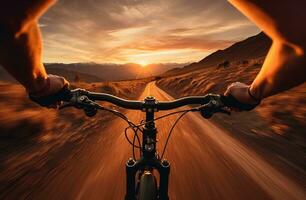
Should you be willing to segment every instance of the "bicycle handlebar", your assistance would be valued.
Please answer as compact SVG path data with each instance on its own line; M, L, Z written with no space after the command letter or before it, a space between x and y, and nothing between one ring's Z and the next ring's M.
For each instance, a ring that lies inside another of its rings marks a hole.
M156 101L155 108L158 110L169 110L188 105L203 105L209 103L212 99L218 102L220 107L232 107L240 109L240 110L249 111L255 108L259 103L254 105L241 103L232 96L227 96L215 94L209 94L202 96L189 96L170 101ZM121 107L128 109L140 110L144 108L145 102L143 101L128 100L117 97L109 94L103 93L97 93L85 91L88 98L94 101L96 100L105 101L109 102ZM81 88L76 90L82 90Z
M191 96L185 97L170 101L158 101L153 98L155 97L147 97L144 101L129 100L114 96L109 94L103 93L99 93L87 91L83 89L77 89L71 90L67 87L64 87L63 89L56 93L50 96L44 97L40 97L30 96L31 99L37 103L43 106L47 106L55 102L62 101L66 102L59 108L63 108L71 106L84 109L97 107L97 104L93 101L103 101L108 102L123 108L137 110L147 111L147 109L154 109L154 111L163 110L169 110L188 105L201 105L198 110L199 111L206 116L210 116L214 113L219 112L223 112L228 113L229 111L224 107L231 108L237 108L241 110L246 110L248 111L254 109L257 105L244 104L238 101L232 96L226 96L215 94L208 94L204 96Z
M141 110L144 102L143 101L127 100L113 95L104 93L101 93L89 92L87 90L85 95L91 100L96 101L105 101L111 103L120 107L128 109Z
M171 101L161 101L157 103L158 105L158 109L161 110L166 110L173 109L184 106L189 105L197 105L195 104L202 105L206 104L211 100L211 96L209 96L213 94L207 94L209 95L201 96L190 96L181 98Z
M108 102L123 108L137 110L142 110L148 108L152 108L158 110L169 110L188 105L198 104L199 105L203 105L209 103L212 99L217 100L216 97L220 98L220 95L209 94L204 96L190 96L181 98L171 101L157 101L152 97L147 97L144 101L128 100L112 95L104 93L102 93L90 92L83 89L74 89L76 90L71 90L71 102L77 102L78 98L82 96L86 96L89 100L96 101L103 101Z

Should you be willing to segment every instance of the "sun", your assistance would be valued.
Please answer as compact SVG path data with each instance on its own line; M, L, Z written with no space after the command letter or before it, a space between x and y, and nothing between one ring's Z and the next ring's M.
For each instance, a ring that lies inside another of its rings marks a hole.
M143 67L146 67L148 64L148 62L144 60L139 60L141 61L136 62Z

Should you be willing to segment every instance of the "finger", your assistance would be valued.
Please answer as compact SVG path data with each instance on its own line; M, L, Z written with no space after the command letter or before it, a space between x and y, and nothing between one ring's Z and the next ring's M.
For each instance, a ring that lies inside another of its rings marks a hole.
M229 85L226 90L224 94L225 96L229 96L231 94L231 90L232 86L230 85Z
M68 86L69 88L70 84L64 77L63 80L64 78L63 83L64 86Z
M233 84L232 82L230 86L232 87L237 85L238 84L240 83L238 82L234 82Z
M62 101L59 101L55 103L55 104L56 107L54 108L59 109L62 104Z
M59 101L57 105L59 106L59 107L63 105L65 103L63 101Z

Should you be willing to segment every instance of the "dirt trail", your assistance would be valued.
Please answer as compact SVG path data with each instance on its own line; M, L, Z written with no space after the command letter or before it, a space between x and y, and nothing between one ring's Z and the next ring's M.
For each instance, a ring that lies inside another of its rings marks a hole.
M165 156L171 163L171 170L169 192L171 200L205 199L216 200L230 199L237 200L264 200L268 199L283 200L301 200L306 199L305 186L299 186L267 163L245 145L231 138L227 133L208 121L201 118L199 114L189 113L178 124L172 135ZM32 177L41 179L39 186L34 188L24 188L24 192L12 190L8 197L27 197L31 199L92 199L115 200L124 198L125 188L125 162L131 155L131 148L125 139L123 132L126 123L118 119L114 121L106 130L96 130L102 133L93 136L80 147L74 154L46 173ZM159 132L159 141L158 146L161 150L171 125L178 116L173 116L156 122ZM171 100L170 96L156 86L154 82L150 82L140 98L153 94L158 100ZM126 113L132 121L139 122L143 117L143 113L135 111L130 111ZM166 113L161 111L158 115Z

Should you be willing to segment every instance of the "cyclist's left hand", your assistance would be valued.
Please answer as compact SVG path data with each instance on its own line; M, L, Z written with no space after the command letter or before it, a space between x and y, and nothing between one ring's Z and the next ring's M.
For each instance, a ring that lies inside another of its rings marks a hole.
M58 108L58 107L61 103L61 97L63 90L69 86L69 82L63 77L58 76L49 74L47 78L46 83L43 90L33 94L30 93L29 96L31 100L42 106L52 108Z

